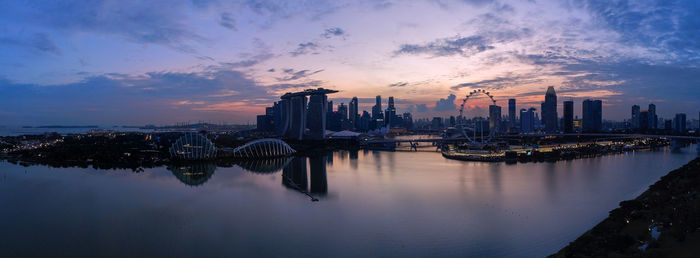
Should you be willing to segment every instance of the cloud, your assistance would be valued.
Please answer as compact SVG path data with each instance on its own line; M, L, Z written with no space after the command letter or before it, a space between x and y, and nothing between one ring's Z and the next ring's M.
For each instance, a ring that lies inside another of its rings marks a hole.
M415 108L416 112L428 112L429 108L428 110L427 104L416 104Z
M408 85L408 82L395 82L397 83L393 83L388 86L390 87L404 87Z
M282 91L286 91L294 89L298 89L315 88L321 87L323 85L323 81L317 80L314 80L305 82L297 83L284 83L268 85L265 88L278 93Z
M456 99L456 95L452 94L450 94L446 99L442 98L438 101L436 103L434 110L437 111L452 111L456 110L456 105L454 102Z
M250 79L242 72L227 70L186 73L172 72L152 72L139 75L132 75L113 73L87 77L78 82L53 85L23 84L0 78L0 109L17 115L9 117L3 116L1 120L32 124L41 123L120 123L149 123L153 121L165 122L214 119L221 121L229 121L254 116L263 106L272 103L277 95L269 93L267 88ZM228 103L241 103L237 108L228 111L246 113L210 114L204 111L215 111L216 105L224 106ZM100 110L100 113L89 113L90 110ZM192 107L201 108L195 111Z
M334 28L330 28L325 30L322 35L323 37L328 39L329 38L340 36L342 36L346 33L341 28L335 27Z
M235 19L233 18L232 14L227 12L223 12L220 16L219 24L224 27L233 30L237 30L236 25Z
M277 80L283 82L296 80L306 78L310 76L325 71L323 70L318 70L314 71L306 70L294 71L294 69L283 69L284 73L289 75L290 76L279 78L277 78Z
M297 56L307 54L311 52L311 51L315 51L318 47L319 46L315 43L311 42L306 42L298 44L298 46L295 50L290 52L291 55L296 57Z
M588 11L598 23L619 33L621 43L631 46L642 46L669 52L673 54L673 58L688 61L695 61L700 60L700 35L698 31L700 27L700 5L693 1L667 1L661 0L639 1L620 1L616 2L589 0L588 1L572 2L573 5Z
M502 77L496 77L496 78L467 83L462 83L451 87L450 89L455 91L459 91L463 88L476 89L483 89L494 90L503 89L509 87L513 87L518 85L538 83L544 81L542 78L539 78L540 75L532 74L523 74L519 75L509 74Z
M165 1L139 1L135 2L106 0L86 1L70 0L66 1L49 1L34 5L12 4L0 11L0 17L13 22L24 24L28 30L47 29L66 34L78 34L87 32L91 33L117 35L137 43L165 45L184 52L191 53L196 52L188 43L194 40L201 40L201 36L188 29L187 24L183 22L190 5L185 3ZM44 40L39 38L39 45Z
M521 38L530 35L531 31L526 28L518 30L505 30L485 32L478 35L474 35L465 37L458 35L451 37L437 39L427 43L421 44L401 44L398 50L394 51L394 55L400 55L404 54L417 55L423 54L435 57L459 55L464 56L471 56L489 50L495 49L496 44L513 41Z
M22 47L30 49L35 51L39 53L44 53L60 55L61 51L49 37L46 33L34 33L31 37L25 38L20 38L0 37L0 45L6 45Z

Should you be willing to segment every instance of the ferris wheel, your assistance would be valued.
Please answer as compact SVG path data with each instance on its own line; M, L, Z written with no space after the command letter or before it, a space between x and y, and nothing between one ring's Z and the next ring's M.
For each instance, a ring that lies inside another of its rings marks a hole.
M466 127L464 115L464 108L467 102L471 97L482 94L488 96L492 103L496 106L496 101L492 95L488 92L484 90L480 89L476 89L471 92L464 98L459 110L458 123L457 128L461 131L462 135L471 142L473 143L477 142L467 134L467 129L471 129L474 134L474 138L476 138L476 124L471 128ZM494 130L490 130L488 137L485 141L482 134L482 142L486 142L490 141L494 134ZM482 131L481 127L479 131Z

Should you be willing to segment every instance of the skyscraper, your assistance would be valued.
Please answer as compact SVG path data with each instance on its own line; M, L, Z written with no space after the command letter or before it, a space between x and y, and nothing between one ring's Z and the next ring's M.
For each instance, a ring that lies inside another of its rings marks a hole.
M326 105L328 105L327 96L324 94L316 94L310 96L308 106L308 126L310 135L308 136L312 139L324 139L325 137L327 111L328 109Z
M489 105L489 130L495 133L500 133L501 131L500 129L501 125L501 107L496 105Z
M686 122L687 118L685 113L677 113L673 121L673 130L676 132L683 133L687 131Z
M374 120L379 119L383 119L381 103L381 96L376 96L376 102L374 106L372 108L372 119Z
M556 93L553 86L548 86L545 96L545 101L542 106L542 117L546 133L555 133L558 129L557 101Z
M302 140L304 132L306 128L307 102L307 97L303 95L298 96L293 96L290 98L291 106L291 123L287 132L287 138L298 140Z
M357 97L353 97L349 104L349 119L351 122L353 128L358 128L358 103L358 99Z
M404 113L403 114L403 126L408 129L412 129L413 125L413 123L412 114L407 112L406 112Z
M647 130L649 128L650 120L650 113L646 110L642 110L639 115L639 123L640 125L639 130L643 132Z
M343 103L341 103L337 108L338 114L340 115L341 121L349 120L348 119L348 107Z
M633 105L631 111L631 128L634 129L638 129L640 126L639 122L640 106L636 105Z
M388 100L388 106L385 113L385 123L388 125L393 126L391 127L396 126L395 123L396 109L394 105L394 97L389 97Z
M574 117L573 112L574 114L574 103L572 100L568 100L563 102L563 129L564 133L572 133L573 131L573 127Z
M652 130L657 129L658 118L656 114L656 106L652 103L653 104L649 104L648 108L649 116L649 121L648 128Z
M516 123L516 100L514 99L509 99L508 102L508 113L509 131L513 131L515 127Z
M602 130L602 100L595 100L585 99L582 104L582 109L583 123L582 128L584 132L598 132Z
M521 132L524 133L531 133L534 131L535 119L535 112L536 112L534 108L531 108L527 110L525 109L521 109L520 112Z

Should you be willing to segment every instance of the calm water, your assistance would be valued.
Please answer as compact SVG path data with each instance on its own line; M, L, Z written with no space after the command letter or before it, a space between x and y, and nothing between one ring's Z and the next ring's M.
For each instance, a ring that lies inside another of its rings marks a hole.
M100 170L75 168L25 167L0 162L0 256L180 256L415 256L488 256L537 257L553 253L602 220L620 201L634 198L660 177L697 156L695 147L675 152L669 150L645 151L555 163L497 164L446 160L435 152L337 152L329 156L282 160L271 163L252 163L220 168L210 164L153 168L140 173L123 170ZM306 191L320 201L312 202Z

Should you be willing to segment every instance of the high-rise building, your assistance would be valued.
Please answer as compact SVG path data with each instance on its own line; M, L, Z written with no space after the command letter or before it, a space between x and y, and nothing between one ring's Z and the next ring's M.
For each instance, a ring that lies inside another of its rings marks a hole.
M685 113L677 113L673 121L673 129L675 132L684 133L685 133L687 129L686 122L687 118Z
M527 110L526 109L522 109L520 110L520 114L521 132L524 133L530 133L534 132L535 122L535 112L536 112L535 108L531 108Z
M632 130L633 129L638 129L640 126L639 122L640 106L636 105L633 105L631 111L631 121L630 121Z
M557 97L553 86L548 86L545 96L545 101L542 106L542 117L546 133L555 133L558 129L557 101Z
M583 118L582 125L582 130L585 132L600 132L602 129L602 100L595 100L585 99L582 104L582 114Z
M349 120L348 119L348 110L347 106L343 103L341 103L337 108L338 114L340 115L341 121Z
M408 129L412 129L413 125L413 123L412 114L407 112L406 112L404 113L403 114L403 126Z
M573 133L574 113L574 103L572 100L568 100L563 102L563 129L564 133Z
M308 126L310 135L308 136L312 139L324 139L325 137L326 123L327 113L326 113L328 109L326 105L329 103L325 94L316 94L310 96L308 107Z
M440 117L433 117L433 119L431 123L431 129L441 129L443 127L442 118Z
M285 136L287 130L290 123L289 119L291 118L291 113L290 101L287 99L282 99L279 101L274 103L273 107L274 131L276 135L281 136Z
M358 128L358 108L359 107L358 103L358 99L357 97L353 97L349 104L349 119L351 122L353 128Z
M653 104L649 104L648 109L649 114L649 119L648 128L652 130L657 129L658 118L656 112L656 108L655 104L651 103Z
M376 96L376 102L374 106L372 108L372 119L376 120L377 119L383 119L381 103L381 96Z
M333 113L333 101L331 100L332 101L328 101L327 108L327 114L329 114Z
M367 111L363 111L361 116L359 120L360 120L358 129L361 131L365 132L369 130L370 128L371 115Z
M642 110L639 114L639 126L640 124L639 130L643 132L648 130L649 129L650 119L650 113L646 110Z
M319 88L317 89L309 89L299 92L291 93L287 93L282 96L280 101L273 106L275 133L288 139L302 140L308 124L315 138L323 138L325 133L325 127L326 117L324 113L327 109L326 105L327 101L326 93L335 93L338 91ZM312 96L311 107L307 109L307 96ZM307 115L313 116L307 122Z
M514 99L509 99L508 102L508 128L509 132L510 132L514 131L516 124L516 100Z
M302 140L306 127L307 103L307 98L304 94L299 96L294 96L290 98L291 108L291 123L288 131L287 132L287 138L299 140Z
M396 126L395 121L396 113L396 109L394 103L394 97L389 97L388 100L388 106L385 113L385 123L390 126L392 127Z
M501 129L501 107L496 105L489 105L489 130L494 132L495 133L499 133L501 132L500 127Z

